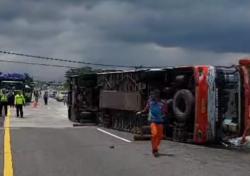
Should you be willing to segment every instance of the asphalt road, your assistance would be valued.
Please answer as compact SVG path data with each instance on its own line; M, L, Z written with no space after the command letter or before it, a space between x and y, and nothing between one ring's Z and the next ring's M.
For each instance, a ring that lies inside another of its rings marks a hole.
M161 144L161 156L155 159L151 154L150 145L149 141L133 142L131 134L111 130L103 129L113 134L131 141L127 142L109 135L98 130L97 127L72 127L72 123L67 120L66 106L51 99L47 107L40 104L36 109L29 106L25 107L24 111L24 119L16 118L14 110L12 110L11 127L11 141L14 175L19 176L84 176L82 175L93 176L155 176L167 175L176 176L202 176L236 176L250 176L250 153L205 147L201 146L165 141ZM1 158L0 162L0 166L3 167L3 148L1 147L0 154ZM1 128L0 133L0 144L3 146L3 131ZM1 173L4 168L0 168L0 174L4 175Z

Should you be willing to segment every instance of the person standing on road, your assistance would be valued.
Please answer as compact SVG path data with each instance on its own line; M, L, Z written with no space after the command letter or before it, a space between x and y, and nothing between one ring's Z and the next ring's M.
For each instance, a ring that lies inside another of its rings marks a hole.
M35 89L34 94L35 101L33 106L36 107L37 107L39 98L39 93L37 89L36 91Z
M39 98L41 98L42 94L42 92L40 88L39 90Z
M137 115L148 112L148 118L151 124L150 126L151 130L151 136L152 150L152 154L156 157L160 156L159 155L159 148L161 141L163 137L163 127L164 121L167 115L167 103L163 100L161 100L160 96L160 92L159 90L155 90L151 93L151 97L150 97L146 106L142 111L137 112Z
M44 99L44 104L47 105L48 103L48 92L46 90L43 97Z
M9 107L14 107L15 96L13 90L11 90L8 95L8 104L11 106Z
M64 105L67 105L67 100L68 98L66 94L65 94L63 98Z
M8 107L8 102L7 91L4 89L3 89L1 94L0 101L1 102L0 105L1 103L0 109L2 113L3 107L4 109L5 117L7 115Z
M20 91L18 91L16 96L15 97L16 112L16 116L19 117L19 111L20 113L21 118L23 118L23 107L25 104L25 99L23 95Z

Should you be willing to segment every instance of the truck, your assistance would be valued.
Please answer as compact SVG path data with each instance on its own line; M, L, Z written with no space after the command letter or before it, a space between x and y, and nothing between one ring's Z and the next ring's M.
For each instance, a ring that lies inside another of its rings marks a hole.
M168 107L168 114L167 121L165 125L166 136L170 139L175 141L188 142L199 144L226 142L231 139L242 136L246 136L250 131L250 98L250 85L249 81L250 59L241 59L239 64L228 67L224 66L203 65L147 69L142 69L108 72L104 72L88 75L70 77L69 104L69 118L73 121L84 122L85 118L91 119L105 127L131 132L137 135L150 135L149 125L146 117L138 117L135 113L143 108L146 104L151 91L155 89L160 90L162 99L166 100Z
M15 92L18 91L22 91L26 100L26 102L31 102L33 89L34 89L34 84L33 80L28 74L10 73L0 73L0 89L4 89L11 90Z

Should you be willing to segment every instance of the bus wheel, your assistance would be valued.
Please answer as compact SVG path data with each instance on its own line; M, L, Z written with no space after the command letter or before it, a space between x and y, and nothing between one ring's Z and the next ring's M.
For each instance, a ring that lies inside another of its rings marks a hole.
M192 110L194 102L194 97L190 90L184 89L177 91L175 95L174 94L173 103L173 111L177 120L177 121L181 122L185 122L190 116L190 115L192 112Z

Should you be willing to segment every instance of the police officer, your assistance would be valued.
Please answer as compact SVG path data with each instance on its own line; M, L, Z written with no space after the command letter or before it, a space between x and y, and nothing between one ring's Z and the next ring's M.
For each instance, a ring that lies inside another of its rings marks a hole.
M4 88L1 93L0 100L1 104L0 102L0 109L1 113L4 107L5 117L7 115L8 107L8 101L7 92Z
M15 97L16 112L16 116L19 117L19 111L20 113L21 118L23 118L23 107L25 104L25 99L23 95L20 91L18 91L16 96Z

